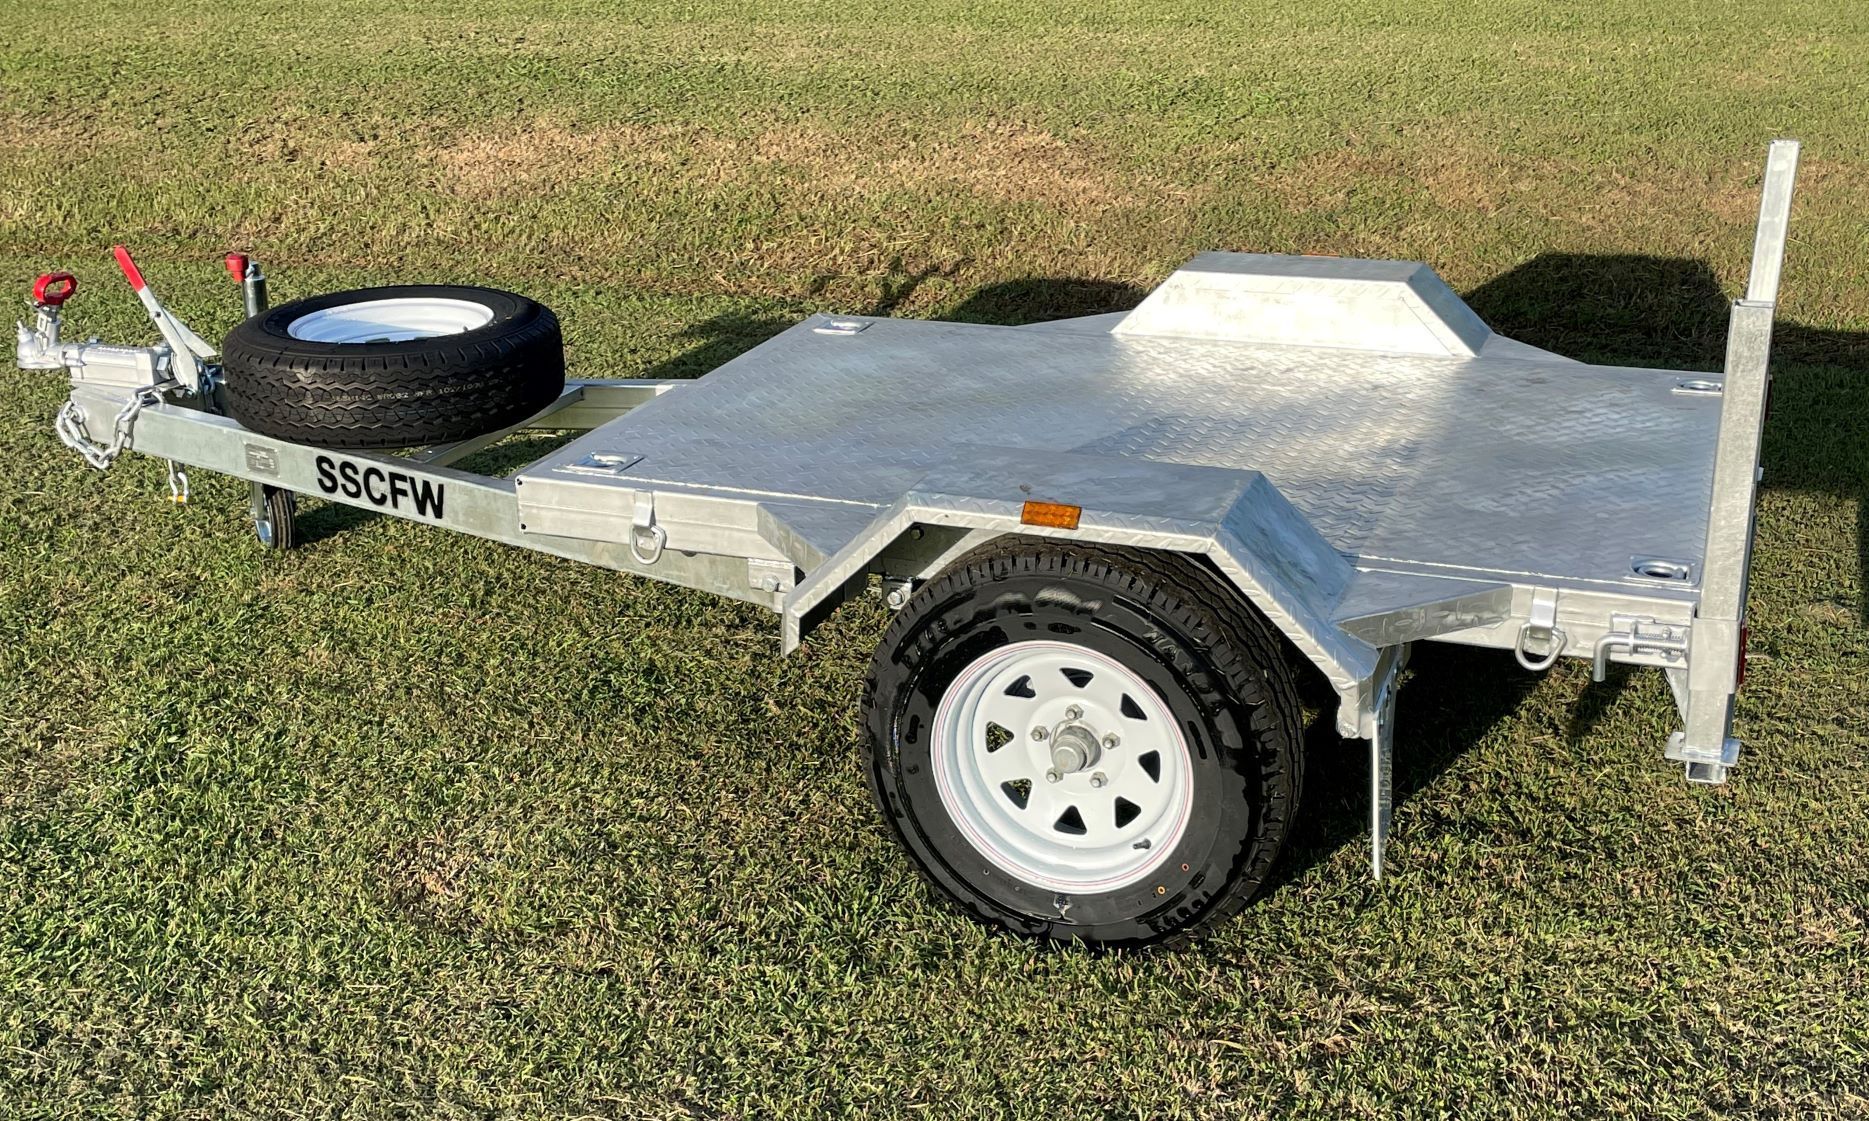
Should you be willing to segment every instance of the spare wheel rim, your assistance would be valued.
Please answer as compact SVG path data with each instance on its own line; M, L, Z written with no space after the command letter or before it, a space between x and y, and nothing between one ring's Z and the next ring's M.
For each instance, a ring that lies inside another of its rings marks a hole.
M288 336L301 341L344 344L400 342L453 335L488 325L495 317L492 309L476 301L446 297L403 297L356 301L314 311L294 319L286 328Z

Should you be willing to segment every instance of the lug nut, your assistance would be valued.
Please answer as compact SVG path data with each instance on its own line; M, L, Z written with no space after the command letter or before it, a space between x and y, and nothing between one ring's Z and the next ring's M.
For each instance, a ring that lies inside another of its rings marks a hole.
M1047 739L1049 734L1046 728L1042 726L1036 726L1031 729L1030 735L1033 740L1041 742Z
M1063 773L1054 768L1047 771L1045 775L1047 782L1055 784L1061 781L1063 777Z
M1105 736L1102 742L1104 749L1113 749L1119 746L1120 741L1118 736L1112 733Z
M1081 718L1083 714L1083 710L1079 706L1073 705L1066 710L1066 718L1072 720L1077 720Z
M1107 776L1102 772L1096 772L1091 775L1089 782L1093 788L1101 788L1107 785Z

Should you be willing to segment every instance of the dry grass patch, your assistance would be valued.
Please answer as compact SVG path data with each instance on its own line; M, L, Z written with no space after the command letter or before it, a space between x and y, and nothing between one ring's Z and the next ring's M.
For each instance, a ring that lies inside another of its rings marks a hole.
M79 166L128 149L151 147L160 132L81 116L59 116L37 113L0 110L0 172L9 171L28 164L49 164L55 167Z
M746 135L732 135L699 126L619 125L582 129L547 121L526 128L475 133L438 152L433 161L442 189L476 199L497 199L577 182L641 176L674 177L705 185L751 187L784 178L820 194L849 196L891 192L957 191L1008 204L1041 204L1076 212L1156 202L1164 185L1123 169L1085 137L1065 137L1012 122L966 122L954 133L931 137L885 128L852 136L809 124L778 125Z
M1408 182L1449 206L1490 214L1509 203L1513 195L1537 183L1534 169L1515 165L1498 153L1473 144L1437 142L1403 148L1351 139L1342 146L1323 150L1252 176L1253 184L1293 213L1347 206L1354 193L1368 190L1373 184Z
M571 181L607 179L621 169L670 166L678 162L678 154L689 147L681 142L683 135L697 131L673 126L607 126L601 129L575 129L546 122L531 128L474 133L436 152L432 161L442 189L468 198L484 200L507 198Z
M1489 147L1484 140L1450 134L1375 141L1353 140L1253 175L1252 184L1291 213L1350 207L1354 196L1409 185L1443 209L1491 215L1527 205L1588 230L1625 232L1640 216L1663 216L1678 227L1696 208L1717 227L1749 227L1757 216L1760 162L1732 159L1709 171L1651 165L1619 166L1580 155L1522 156ZM1819 155L1803 160L1798 182L1798 205L1802 213L1829 212L1840 206L1860 207L1869 193L1859 169Z
M856 193L887 189L919 189L935 184L1009 204L1039 203L1065 210L1094 210L1141 205L1160 196L1162 184L1119 168L1090 141L1081 137L1066 138L1014 122L963 123L957 135L929 139L898 135L866 136L855 139L805 127L775 129L759 135L754 146L759 161L806 174L829 190Z
M458 827L439 827L427 836L408 838L391 844L381 857L378 874L387 898L402 914L436 927L463 933L479 928L483 923L476 911L474 885L490 855L488 837L475 835L480 830Z

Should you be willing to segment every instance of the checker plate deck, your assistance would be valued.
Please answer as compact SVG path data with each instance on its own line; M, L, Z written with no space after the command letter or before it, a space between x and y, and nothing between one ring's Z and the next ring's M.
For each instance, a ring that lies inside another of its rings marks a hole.
M815 316L708 374L581 437L523 472L520 479L565 479L565 468L596 452L642 457L599 485L741 498L800 519L828 556L931 469L973 446L1113 456L1261 471L1354 567L1459 578L1633 590L1664 597L1691 595L1692 584L1638 577L1631 559L1652 556L1698 566L1705 537L1721 397L1678 391L1683 379L1719 380L1717 375L1497 357L1447 358L1113 334L1095 328L1046 330L878 318ZM826 333L824 327L863 323L856 333ZM1097 493L1073 499L1095 509Z

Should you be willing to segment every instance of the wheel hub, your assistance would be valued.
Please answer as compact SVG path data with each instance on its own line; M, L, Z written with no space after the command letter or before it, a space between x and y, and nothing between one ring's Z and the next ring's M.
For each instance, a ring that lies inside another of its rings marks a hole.
M1060 776L1085 771L1097 765L1103 755L1097 734L1083 723L1067 722L1060 725L1050 734L1052 771Z

